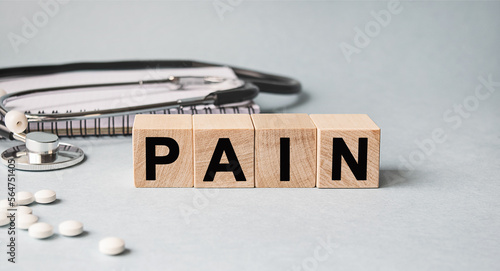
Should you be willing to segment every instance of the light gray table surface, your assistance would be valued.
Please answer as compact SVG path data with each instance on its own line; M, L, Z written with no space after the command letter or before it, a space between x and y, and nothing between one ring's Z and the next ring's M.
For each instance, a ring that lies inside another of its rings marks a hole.
M498 270L500 266L500 97L500 3L481 1L402 2L400 14L392 14L390 22L371 38L368 45L346 59L340 48L343 43L353 44L356 28L363 29L374 20L371 14L387 8L386 1L243 1L219 16L212 1L73 1L61 6L38 32L15 50L9 39L9 33L21 34L24 16L29 20L43 9L37 1L0 1L0 67L25 65L132 59L192 59L224 63L292 76L302 81L305 93L298 98L262 95L256 101L268 112L333 113L367 113L382 128L380 189L134 189L131 137L63 139L82 148L87 152L86 162L70 169L41 173L18 172L18 191L34 191L47 188L55 190L59 199L55 204L31 206L40 220L55 225L66 219L81 220L85 225L85 236L70 238L57 235L47 240L34 240L24 231L18 231L17 264L8 264L6 252L7 230L0 227L0 270ZM98 253L98 241L107 235L124 238L128 249L123 255L112 257ZM445 133L446 140L437 142L431 151L421 152L416 142L429 141L436 129ZM0 169L0 198L6 198L6 168ZM491 92L481 84L481 79L490 77L494 83ZM453 111L454 105L467 105L462 117ZM3 141L2 149L17 144ZM484 98L474 98L478 87L480 96L489 94ZM187 216L182 210L192 210Z

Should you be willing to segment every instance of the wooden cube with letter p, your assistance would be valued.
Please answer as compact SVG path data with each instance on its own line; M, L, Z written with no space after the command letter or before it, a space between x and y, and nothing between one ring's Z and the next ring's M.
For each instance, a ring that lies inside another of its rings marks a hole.
M339 114L312 114L310 116L317 128L317 153L318 157L317 180L317 188L378 188L379 182L380 129L367 115L357 114L351 114L347 115Z
M310 188L316 186L316 128L310 117L306 114L253 114L252 117L255 129L255 181L256 187L267 187Z
M254 187L254 129L250 115L246 114L209 114L207 115L193 115L194 141L194 166L195 172L194 187Z
M134 180L136 187L193 187L194 174L193 167L193 132L192 119L191 115L136 115L133 128Z

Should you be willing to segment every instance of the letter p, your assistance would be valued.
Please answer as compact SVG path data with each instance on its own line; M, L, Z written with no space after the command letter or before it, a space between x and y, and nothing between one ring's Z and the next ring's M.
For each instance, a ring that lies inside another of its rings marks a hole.
M179 146L177 142L173 139L168 137L146 137L145 141L146 145L146 181L152 181L156 180L156 165L163 164L169 164L174 162L178 158L179 154ZM169 154L162 156L156 156L156 146L167 146L169 150Z

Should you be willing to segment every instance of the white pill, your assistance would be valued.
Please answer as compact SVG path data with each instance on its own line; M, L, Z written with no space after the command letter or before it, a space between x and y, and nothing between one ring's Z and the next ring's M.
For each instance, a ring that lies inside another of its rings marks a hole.
M18 213L28 214L32 214L32 209L30 207L26 206L20 206L10 207L12 206L4 207L0 202L0 211L11 212L8 210L12 210L16 209Z
M34 238L42 239L47 238L53 235L53 228L50 224L42 222L41 222L33 224L29 227L28 231L30 236Z
M8 93L3 89L0 89L0 97L1 97L6 94Z
M125 249L125 244L123 240L119 238L113 237L109 237L102 239L99 243L99 249L101 253L109 255L116 255L122 253Z
M8 213L3 211L0 211L0 226L4 226L10 223L10 219L6 216L8 216Z
M32 214L32 209L30 207L26 206L17 206L16 209L17 209L17 213L20 214Z
M35 197L37 203L41 203L43 204L50 203L56 200L56 192L51 190L47 190L47 189L45 190L41 190L35 193L34 197Z
M17 205L27 205L31 204L34 200L34 197L32 193L31 192L21 191L16 194L16 201Z
M5 210L11 208L13 207L11 206L9 201L7 200L9 199L2 199L4 200L0 200L0 209ZM15 202L14 201L13 206L16 206Z
M83 231L83 225L81 222L73 220L69 220L63 222L59 224L59 233L65 236L76 236L82 233Z
M17 227L21 229L27 229L32 225L38 221L38 217L34 215L30 214L19 214L17 218Z

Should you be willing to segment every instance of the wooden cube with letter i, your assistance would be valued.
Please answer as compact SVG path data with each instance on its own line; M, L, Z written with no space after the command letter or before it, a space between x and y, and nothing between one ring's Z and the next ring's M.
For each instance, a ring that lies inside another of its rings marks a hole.
M221 114L213 115L210 114L206 115L193 115L194 143L194 187L254 187L254 127L250 115L246 114Z
M256 187L310 188L316 186L316 128L310 117L306 114L254 114L252 117L255 129L255 183Z
M317 153L318 157L317 174L317 188L377 188L379 184L380 134L380 129L367 115L357 114L351 114L347 115L339 114L312 114L310 116L317 128Z
M136 187L193 187L193 134L192 119L191 115L136 115L133 128L134 178Z

